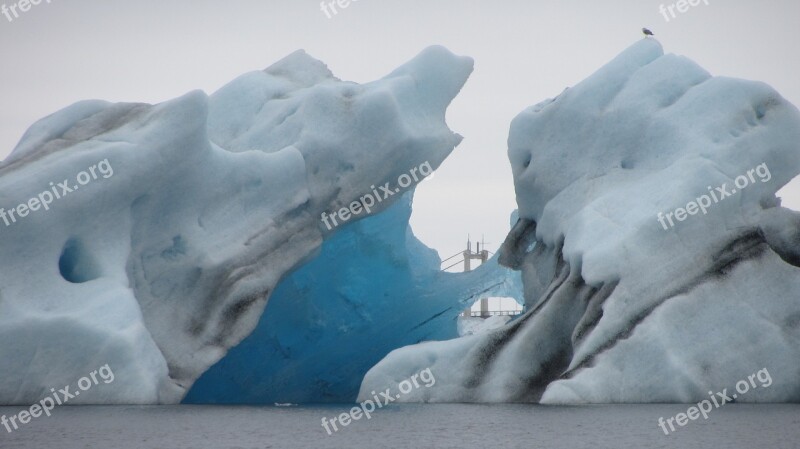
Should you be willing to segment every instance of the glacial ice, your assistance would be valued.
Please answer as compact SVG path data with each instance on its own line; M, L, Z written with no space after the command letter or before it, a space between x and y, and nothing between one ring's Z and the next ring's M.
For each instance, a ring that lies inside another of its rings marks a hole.
M800 401L800 214L782 208L775 193L800 172L800 112L765 84L713 76L688 59L665 53L655 39L642 39L584 81L557 96L523 111L511 124L508 147L521 217L502 247L501 263L522 270L527 313L494 332L440 342L427 342L395 350L368 372L361 385L360 400L369 397L369 391L396 387L401 380L430 367L437 380L435 388L413 390L397 400L440 402L538 402L554 404L626 402L694 402L707 398L709 391L720 391L766 367L774 381L768 388L758 388L738 397L739 402ZM704 212L687 204L713 192L715 201ZM674 226L662 225L659 214L673 213ZM718 186L732 195L716 197Z
M383 212L348 225L323 243L320 255L302 266L278 284L255 331L198 379L183 403L260 403L351 402L356 398L361 380L366 372L391 350L421 341L450 339L458 336L456 323L458 314L478 299L490 296L506 296L522 298L520 273L498 265L496 257L469 273L449 273L440 271L441 261L437 253L423 245L412 233L408 223L411 213L412 191Z
M289 273L318 254L324 241L336 235L321 224L320 215L348 205L375 186L390 182L426 161L436 168L462 139L445 126L445 110L472 71L472 59L456 56L441 47L432 47L384 78L364 85L337 80L323 64L298 51L265 70L244 75L210 96L198 91L158 105L88 101L75 104L35 123L0 168L0 206L9 210L50 189L49 182L60 183L105 160L114 175L97 179L8 227L0 223L0 246L6 256L0 275L0 404L32 404L53 389L72 383L107 363L116 375L115 382L89 390L71 403L178 403L197 378L253 331L276 284ZM399 194L375 206L377 214L395 202Z

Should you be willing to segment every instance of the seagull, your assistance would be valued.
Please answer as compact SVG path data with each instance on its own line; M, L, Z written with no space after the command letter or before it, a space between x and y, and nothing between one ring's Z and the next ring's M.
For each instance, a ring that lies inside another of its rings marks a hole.
M644 33L645 37L652 36L654 36L654 34L653 32L646 28L642 28L642 32Z

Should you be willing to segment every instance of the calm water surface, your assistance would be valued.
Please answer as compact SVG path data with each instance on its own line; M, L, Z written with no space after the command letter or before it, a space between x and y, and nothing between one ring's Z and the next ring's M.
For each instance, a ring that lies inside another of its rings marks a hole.
M321 425L322 416L332 418L352 406L254 407L189 406L136 407L130 406L88 407L63 407L55 409L53 416L38 418L10 434L0 426L0 449L22 448L196 449L305 448L496 448L707 448L800 448L800 405L760 405L730 404L711 412L708 420L693 421L667 437L656 423L659 417L669 417L688 409L682 405L626 405L567 407L528 405L415 405L394 405L376 411L370 420L355 421L329 436ZM0 407L0 414L15 415L21 407Z

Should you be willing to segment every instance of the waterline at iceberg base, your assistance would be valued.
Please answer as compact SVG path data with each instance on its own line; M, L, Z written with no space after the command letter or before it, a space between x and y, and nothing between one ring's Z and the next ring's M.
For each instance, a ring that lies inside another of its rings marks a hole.
M432 368L438 387L413 390L398 402L538 402L550 404L637 402L699 402L711 391L730 390L745 376L766 368L775 382L740 397L738 402L787 402L800 400L800 214L781 207L776 192L800 172L800 112L765 84L713 76L686 58L664 53L658 41L644 38L587 79L550 100L524 110L511 124L508 152L513 171L520 218L502 248L501 263L522 271L527 314L500 329L486 334L439 342L427 342L395 350L366 374L359 397L366 400L372 391L392 387L421 369ZM715 186L727 185L732 195L711 205L705 215L696 211L666 231L657 214L680 209ZM738 177L759 166L767 167L770 174L733 193Z

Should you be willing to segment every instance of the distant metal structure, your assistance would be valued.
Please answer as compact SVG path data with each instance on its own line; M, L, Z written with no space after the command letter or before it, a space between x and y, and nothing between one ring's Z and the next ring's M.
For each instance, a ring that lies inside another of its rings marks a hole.
M478 251L472 252L472 244L468 236L467 245L467 249L463 252L464 260L464 272L468 272L471 271L471 260L481 260L481 265L487 261L489 257L489 251L485 249L485 243L483 244L484 249L481 249L481 243L476 242L477 250ZM487 318L490 316L489 311L489 305L488 298L482 298L480 301L480 311L478 316L482 318ZM471 306L463 312L463 316L468 317L472 316Z
M516 316L520 315L524 313L524 309L514 310L507 310L471 311L471 309L466 309L462 314L462 316L466 316L486 318L492 316ZM466 315L468 313L471 315Z
M485 249L485 241L480 242L476 242L476 251L472 251L472 244L471 239L468 235L467 245L467 249L462 252L458 253L443 261L443 263L459 256L464 258L441 270L445 271L463 262L464 266L463 271L466 272L472 271L472 260L479 260L483 265L489 258L490 252ZM493 315L500 314L501 311L489 311L489 305L488 298L482 298L480 301L480 312L472 312L471 307L466 309L461 315L465 317L476 316L487 318Z
M471 271L471 260L480 260L482 265L488 260L489 256L489 251L485 249L485 243L483 244L484 250L481 249L481 243L476 243L477 247L477 251L472 252L470 239L468 237L467 245L467 249L463 252L464 260L464 271L467 272Z
M472 251L472 242L468 235L467 245L467 249L457 253L450 257L442 261L442 265L455 258L462 257L457 261L442 269L444 271L463 263L463 271L466 272L472 271L472 260L480 260L481 264L485 263L493 253L485 249L486 245L485 241L476 242L476 251ZM472 312L471 307L464 310L461 314L462 317L473 317L488 318L492 316L517 316L525 313L525 306L520 310L489 310L489 298L482 298L480 301L480 310Z
M443 264L457 257L461 256L463 258L452 264L446 267L441 269L441 271L445 271L458 265L464 263L464 272L468 272L472 270L471 265L471 260L481 260L481 264L487 261L491 252L485 249L485 242L477 243L477 251L473 252L470 238L468 236L467 247L465 251L457 253L441 262ZM480 250L482 246L484 249Z

